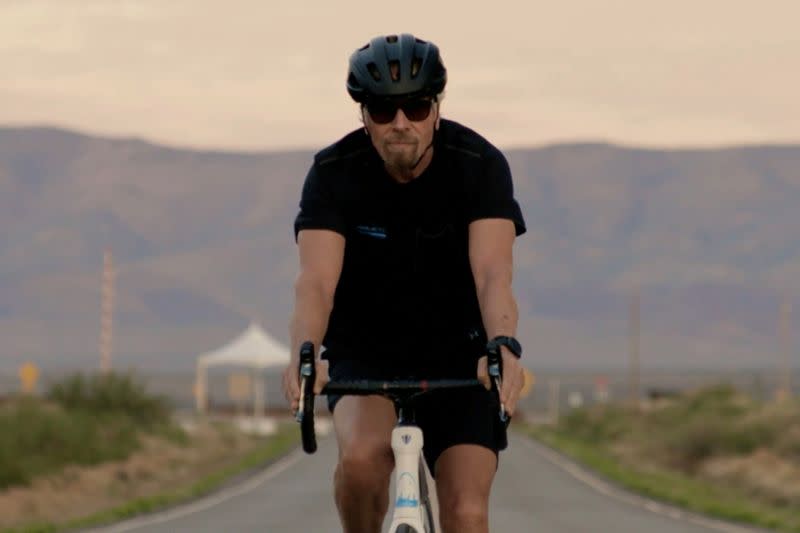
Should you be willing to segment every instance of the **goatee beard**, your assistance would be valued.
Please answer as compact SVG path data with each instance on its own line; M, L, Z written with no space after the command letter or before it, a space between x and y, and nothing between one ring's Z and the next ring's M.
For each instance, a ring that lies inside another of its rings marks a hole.
M388 170L389 169L403 175L413 173L414 165L416 161L416 154L395 154L391 157L386 159L385 164Z
M385 162L385 166L390 173L399 177L404 181L410 181L414 176L414 160L403 158L403 161L389 161Z

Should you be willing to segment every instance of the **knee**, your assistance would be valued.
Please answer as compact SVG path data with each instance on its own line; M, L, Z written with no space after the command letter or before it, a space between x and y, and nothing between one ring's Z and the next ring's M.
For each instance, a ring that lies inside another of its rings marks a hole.
M478 497L474 497L466 494L454 494L446 501L440 502L440 519L442 528L445 533L463 531L467 530L472 531L476 528L483 530L488 527L488 503Z
M338 481L350 487L364 487L375 488L388 484L394 466L389 443L375 441L371 442L362 441L348 445L341 450L336 475Z

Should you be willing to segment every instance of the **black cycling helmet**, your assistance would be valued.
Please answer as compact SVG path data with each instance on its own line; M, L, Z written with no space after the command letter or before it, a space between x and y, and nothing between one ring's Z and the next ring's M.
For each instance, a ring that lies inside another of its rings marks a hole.
M348 75L346 84L348 92L355 101L361 103L378 98L435 96L442 92L446 84L446 70L441 60L438 47L432 43L417 38L410 34L376 36L368 44L354 52L350 57Z

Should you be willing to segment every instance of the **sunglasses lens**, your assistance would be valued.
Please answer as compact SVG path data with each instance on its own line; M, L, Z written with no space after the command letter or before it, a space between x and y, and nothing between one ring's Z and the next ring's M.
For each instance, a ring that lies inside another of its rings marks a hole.
M367 111L374 122L380 124L386 124L392 122L396 115L398 108L401 108L408 119L416 122L424 120L429 116L432 103L430 100L420 99L406 102L400 105L390 102L372 102L367 105Z
M402 106L404 113L409 120L414 121L421 121L427 118L431 109L431 102L427 100L414 100L416 101L411 101Z
M397 112L397 106L387 102L376 102L367 104L367 110L373 121L379 124L387 124L393 120Z

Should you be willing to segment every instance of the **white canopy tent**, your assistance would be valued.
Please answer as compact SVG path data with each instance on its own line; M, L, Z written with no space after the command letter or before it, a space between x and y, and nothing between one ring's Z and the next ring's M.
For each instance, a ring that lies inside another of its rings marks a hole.
M250 367L255 372L269 368L284 367L290 360L289 349L266 333L256 322L252 322L246 330L237 337L217 350L200 355L197 360L196 379L196 407L199 412L205 413L207 409L207 371L209 367L226 365ZM258 416L263 415L265 406L265 390L263 376L256 376L253 382L254 415Z

